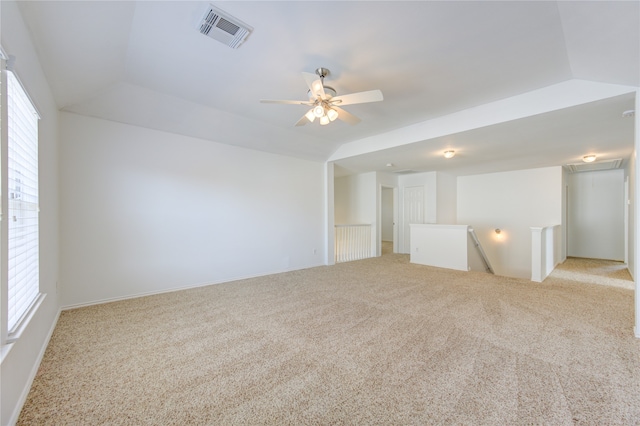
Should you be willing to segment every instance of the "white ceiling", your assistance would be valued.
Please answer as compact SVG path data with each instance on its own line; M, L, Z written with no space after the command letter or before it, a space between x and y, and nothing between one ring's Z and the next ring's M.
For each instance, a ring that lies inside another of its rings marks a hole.
M58 106L62 110L295 157L326 161L341 145L573 79L640 87L640 3L636 1L515 1L511 2L361 1L253 1L211 2L255 29L237 51L199 33L196 25L210 2L166 1L53 1L20 1L20 9L30 30ZM633 149L633 120L621 120L622 111L634 108L634 96L627 95L337 161L340 174L385 169L383 165L391 161L398 168L447 171L459 174L559 165L593 150L603 157L628 157ZM346 110L363 119L356 127L338 121L324 127L316 123L301 127L292 126L306 111L304 106L261 104L260 99L305 99L307 88L300 72L312 72L320 66L331 70L325 82L343 94L380 88L384 95L384 102L346 106ZM454 147L459 152L452 162L442 163L440 155L444 147Z

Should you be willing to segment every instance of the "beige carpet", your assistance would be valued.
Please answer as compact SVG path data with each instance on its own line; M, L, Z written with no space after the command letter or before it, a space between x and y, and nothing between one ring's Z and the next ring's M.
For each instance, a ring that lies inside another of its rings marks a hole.
M381 255L393 254L393 242L391 241L382 241L381 244Z
M583 283L551 277L540 284L475 272L465 273L409 264L406 255L389 254L383 257L229 283L63 312L21 415L18 424L94 425L247 424L459 424L510 425L517 424L584 425L640 424L640 340L633 337L633 292L627 289Z
M614 286L633 290L635 285L626 265L622 262L608 260L592 259L569 257L562 264L558 265L551 275L556 278L586 283Z

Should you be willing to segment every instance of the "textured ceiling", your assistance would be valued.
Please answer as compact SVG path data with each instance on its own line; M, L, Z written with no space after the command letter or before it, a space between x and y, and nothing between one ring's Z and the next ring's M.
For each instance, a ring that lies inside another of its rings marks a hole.
M213 141L326 162L344 144L391 132L471 108L574 79L636 87L640 86L640 10L638 2L525 1L511 2L352 1L330 2L298 1L212 2L217 6L252 26L255 30L237 51L199 33L196 25L210 2L168 1L24 1L19 3L59 108L66 111L207 139ZM380 162L406 162L407 168L464 173L551 165L591 148L627 157L633 149L633 119L620 126L620 108L634 107L633 96L622 97L475 130L338 161L345 173L378 169ZM343 94L380 88L385 101L344 107L363 121L354 127L340 121L322 127L315 123L302 127L292 127L305 111L303 106L260 104L259 99L305 99L307 89L301 74L323 66L332 72L325 82ZM461 151L455 167L429 163L425 152L437 153L445 144ZM523 155L504 155L509 140ZM616 142L605 140L607 134L615 134ZM603 135L599 143L594 135Z

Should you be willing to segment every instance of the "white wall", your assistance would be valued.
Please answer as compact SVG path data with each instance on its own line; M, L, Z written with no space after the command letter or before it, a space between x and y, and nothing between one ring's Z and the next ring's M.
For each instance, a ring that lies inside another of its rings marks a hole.
M568 184L568 216L567 220L568 232L568 255L576 257L604 259L624 261L624 170L610 170L574 173L569 175Z
M60 113L61 255L62 306L74 306L315 266L324 263L324 164L280 156L68 113Z
M40 291L46 294L45 299L17 341L2 348L3 355L0 374L1 380L1 396L0 421L2 425L10 424L15 421L23 404L58 315L59 305L56 284L58 279L58 144L57 109L29 36L16 4L11 1L2 1L1 28L1 43L7 54L16 56L15 70L41 115L39 130L40 242Z
M379 231L377 217L378 196L377 175L375 171L363 174L339 177L334 179L334 194L335 224L371 224L371 256L376 256L379 246Z
M531 275L531 227L552 225L562 223L562 167L550 167L545 168L459 177L457 190L458 224L470 225L474 228L496 274L529 279ZM503 231L498 239L494 231L497 227Z
M420 264L443 268L465 271L470 270L468 255L469 238L468 233L469 227L465 225L416 224L410 224L411 237L410 250L410 262Z
M340 177L335 179L334 195L335 197L335 224L370 224L374 225L376 221L376 172Z
M440 172L436 172L436 192L437 196L436 201L436 223L441 224L455 224L457 219L457 176L452 175Z
M325 173L324 177L325 191L325 223L324 234L326 239L324 257L324 263L327 265L335 265L335 259L335 198L334 189L335 183L334 170L335 168L333 163L327 162L324 166Z

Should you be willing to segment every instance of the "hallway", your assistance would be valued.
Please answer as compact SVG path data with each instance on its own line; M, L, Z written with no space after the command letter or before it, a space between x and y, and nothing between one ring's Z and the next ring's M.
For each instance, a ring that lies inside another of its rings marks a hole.
M635 286L634 282L624 262L606 260L572 257L568 257L564 263L559 264L556 268L549 276L552 277L592 284L607 285L634 290Z
M383 256L389 254L393 254L393 242L391 241L382 241L381 244L381 255Z

